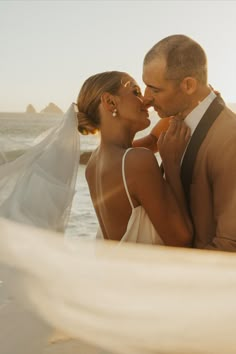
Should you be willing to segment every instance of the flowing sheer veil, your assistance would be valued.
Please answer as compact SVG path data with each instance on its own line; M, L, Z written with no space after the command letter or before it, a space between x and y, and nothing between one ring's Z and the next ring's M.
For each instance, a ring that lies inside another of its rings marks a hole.
M5 163L0 166L0 216L23 223L58 231L64 231L70 211L72 201L75 191L75 185L79 163L80 153L80 143L76 120L76 115L73 103L60 122L55 126L38 138L38 142L24 154L12 162Z
M103 354L105 349L110 353L129 354L174 353L189 354L196 353L233 354L236 350L235 330L236 314L235 294L236 290L236 257L232 253L158 247L130 243L122 244L106 241L80 240L76 251L66 247L63 239L48 231L44 231L2 220L0 224L1 231L0 246L0 261L16 270L24 275L24 281L17 285L24 288L25 298L29 300L34 309L49 323L72 337L104 349L98 352ZM76 354L76 351L65 350L63 353ZM89 350L80 352L90 354Z

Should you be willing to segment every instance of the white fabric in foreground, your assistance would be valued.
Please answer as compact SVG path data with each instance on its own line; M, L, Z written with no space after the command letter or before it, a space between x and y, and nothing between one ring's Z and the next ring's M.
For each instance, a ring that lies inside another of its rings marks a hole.
M59 231L64 231L68 219L75 190L75 186L80 156L80 144L76 115L73 103L60 122L46 133L44 132L40 141L23 155L11 162L0 165L0 216L23 223L29 224L43 228Z
M119 244L109 241L96 242L80 240L76 250L68 249L62 239L50 232L1 220L0 261L21 272L25 277L24 287L26 300L29 299L38 313L51 324L57 328L64 331L73 337L100 347L113 353L128 354L151 354L155 353L184 354L197 353L232 354L236 352L235 330L236 326L236 304L235 300L236 286L236 255L231 253L195 250L165 247L159 247L127 243Z

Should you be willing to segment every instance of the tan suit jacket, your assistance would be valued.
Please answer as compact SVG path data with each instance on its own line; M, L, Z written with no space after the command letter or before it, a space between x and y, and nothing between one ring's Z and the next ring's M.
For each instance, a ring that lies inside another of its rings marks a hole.
M209 130L199 149L196 159L193 171L192 182L190 186L190 206L195 229L195 233L194 248L200 248L229 251L236 251L236 114L226 107L225 107L219 115Z

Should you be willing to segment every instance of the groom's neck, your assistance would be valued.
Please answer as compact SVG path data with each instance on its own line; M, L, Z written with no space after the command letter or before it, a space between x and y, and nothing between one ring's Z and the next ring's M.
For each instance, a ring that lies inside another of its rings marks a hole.
M191 97L189 101L189 103L185 110L179 113L177 117L177 118L181 119L185 119L203 100L209 95L212 90L208 85L204 86L201 86Z

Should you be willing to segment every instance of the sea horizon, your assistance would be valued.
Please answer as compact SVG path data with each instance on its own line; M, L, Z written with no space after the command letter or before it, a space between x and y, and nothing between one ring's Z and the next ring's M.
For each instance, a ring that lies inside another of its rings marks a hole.
M43 116L54 118L53 117L61 118L66 112L67 111L62 111L62 113L52 112L47 112L37 111L33 112L21 111L17 111L11 110L13 111L0 111L0 118L3 118L5 114L6 115L10 117L12 115L25 115L34 117L38 116L42 117ZM234 102L226 102L226 105L231 109L236 112L236 101ZM150 113L151 113L155 110L153 110L151 108Z

